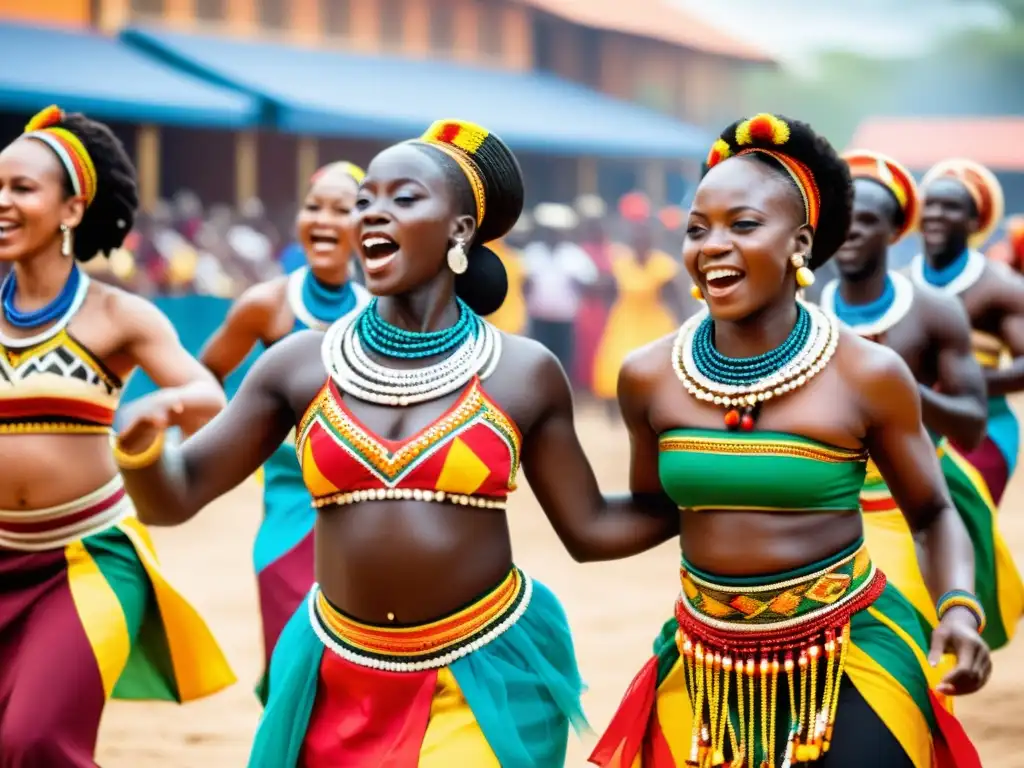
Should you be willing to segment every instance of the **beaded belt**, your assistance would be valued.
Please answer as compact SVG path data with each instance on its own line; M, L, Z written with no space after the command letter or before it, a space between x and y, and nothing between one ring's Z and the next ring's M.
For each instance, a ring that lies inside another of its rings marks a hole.
M749 579L711 579L684 564L681 569L682 592L676 603L677 641L682 657L689 696L695 713L688 766L776 766L774 750L779 677L784 672L789 694L788 737L783 765L815 761L829 748L849 639L851 615L869 606L883 592L886 577L873 566L862 540L828 561L794 572L779 575L770 583ZM738 706L737 717L730 717L730 694ZM754 760L758 747L763 758L759 763ZM760 697L756 697L755 680L759 680ZM727 745L734 759L725 760ZM735 676L735 692L729 692Z
M311 503L313 508L318 509L333 505L341 506L366 501L398 499L445 503L483 508L506 509L506 500L502 498L450 493L425 489L393 488L376 488L346 492L340 492L314 498Z
M352 663L371 668L397 672L410 672L444 667L484 646L512 627L528 607L532 594L532 581L521 571L514 566L499 586L469 606L447 617L424 625L396 627L364 624L344 615L326 599L318 585L314 586L309 599L310 618L313 629L327 648Z
M39 551L60 547L106 529L134 513L134 508L124 489L121 476L117 475L101 488L76 500L49 508L32 510L0 510L0 547L25 551Z

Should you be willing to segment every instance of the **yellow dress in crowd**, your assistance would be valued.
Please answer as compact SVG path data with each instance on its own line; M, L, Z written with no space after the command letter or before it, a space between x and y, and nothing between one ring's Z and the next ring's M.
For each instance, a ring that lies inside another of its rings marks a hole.
M501 330L508 333L521 334L525 332L528 318L524 291L525 273L520 254L501 240L488 245L498 255L505 267L508 279L508 291L505 301L499 309L487 317L488 321Z
M594 393L597 397L610 400L616 397L618 373L627 354L636 349L676 330L677 320L662 299L662 291L678 274L679 264L664 252L654 250L644 264L639 261L630 247L614 243L611 247L611 267L618 294L610 312L595 358L593 383Z

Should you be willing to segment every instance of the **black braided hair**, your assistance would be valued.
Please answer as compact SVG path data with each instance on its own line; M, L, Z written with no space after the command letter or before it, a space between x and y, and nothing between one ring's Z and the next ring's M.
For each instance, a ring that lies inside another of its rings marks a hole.
M853 186L848 165L825 138L814 131L807 123L779 115L759 115L748 122L759 121L758 127L746 132L741 143L738 134L748 119L737 120L725 129L713 146L704 167L704 175L717 163L745 149L760 148L786 155L804 164L810 171L819 190L820 200L818 223L814 233L812 251L808 266L813 270L827 262L845 241L851 220L853 201ZM782 175L791 185L796 193L800 193L790 175L771 155L755 152L745 156L769 166Z
M494 134L488 134L470 160L479 171L483 182L486 205L484 219L478 226L468 250L468 269L462 274L456 276L455 291L478 315L485 316L497 311L503 303L508 291L508 282L505 268L499 257L485 245L506 235L520 217L524 204L524 187L522 171L516 158L504 142ZM444 152L428 143L412 144L426 153L439 164L447 181L456 192L460 211L470 215L476 215L476 204L472 189L466 175L455 161Z
M66 114L57 125L74 134L85 147L95 167L97 176L96 194L92 202L86 209L79 225L74 232L74 258L85 263L98 255L108 256L110 252L120 247L133 226L138 205L138 192L135 168L123 144L106 125L78 113ZM65 192L69 196L74 194L72 182L65 169L64 178Z

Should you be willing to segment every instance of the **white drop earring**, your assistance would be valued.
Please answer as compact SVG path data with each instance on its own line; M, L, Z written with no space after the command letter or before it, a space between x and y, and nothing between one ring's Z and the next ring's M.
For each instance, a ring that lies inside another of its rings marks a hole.
M465 247L462 241L456 240L454 244L447 252L447 263L449 268L454 274L459 275L465 273L468 267L468 259Z
M73 254L73 230L65 224L60 224L60 230L62 234L62 241L61 252L64 257L71 257Z

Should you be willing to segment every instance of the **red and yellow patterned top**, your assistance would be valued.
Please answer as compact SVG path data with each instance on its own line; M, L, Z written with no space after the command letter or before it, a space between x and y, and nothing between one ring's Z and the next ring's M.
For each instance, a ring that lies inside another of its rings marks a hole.
M296 447L304 479L316 507L375 499L409 499L449 502L484 507L503 507L508 494L514 490L520 460L521 436L511 419L486 395L478 378L474 378L449 410L432 423L401 441L381 438L359 422L345 404L333 380L328 381L306 411L297 432Z

